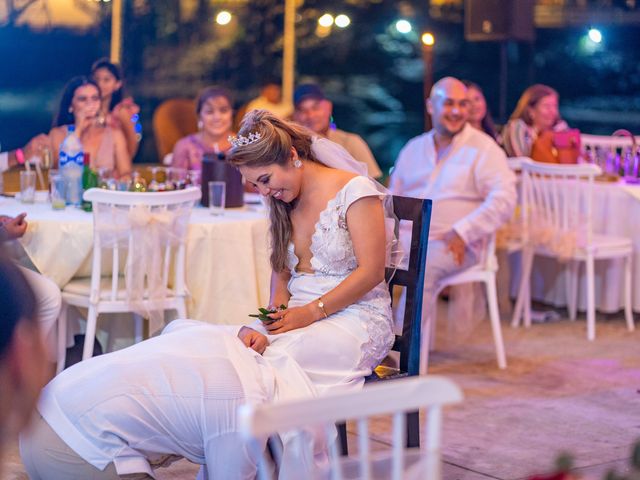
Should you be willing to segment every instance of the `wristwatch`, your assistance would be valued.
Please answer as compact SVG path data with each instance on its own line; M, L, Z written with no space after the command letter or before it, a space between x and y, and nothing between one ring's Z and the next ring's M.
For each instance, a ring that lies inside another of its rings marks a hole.
M323 302L321 296L318 300L317 305L321 311L324 316L324 318L327 318L328 316L327 312L326 312L324 303Z

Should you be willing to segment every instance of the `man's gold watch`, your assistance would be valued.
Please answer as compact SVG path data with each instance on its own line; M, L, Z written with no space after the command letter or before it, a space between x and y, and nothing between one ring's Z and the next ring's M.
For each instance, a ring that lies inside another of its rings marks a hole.
M324 318L327 318L328 316L327 312L326 312L324 304L321 297L318 300L317 305L321 311L324 316Z

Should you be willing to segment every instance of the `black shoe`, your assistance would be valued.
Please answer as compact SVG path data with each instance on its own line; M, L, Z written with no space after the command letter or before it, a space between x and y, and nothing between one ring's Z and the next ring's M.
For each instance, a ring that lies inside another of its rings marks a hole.
M66 349L65 369L76 363L79 363L82 359L83 348L84 348L85 335L80 334L74 336L74 345ZM97 338L94 339L93 354L94 357L103 354L103 349Z

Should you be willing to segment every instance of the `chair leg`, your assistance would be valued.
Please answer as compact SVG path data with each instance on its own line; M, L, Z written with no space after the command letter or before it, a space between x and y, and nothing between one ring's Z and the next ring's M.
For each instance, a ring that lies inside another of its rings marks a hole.
M341 453L342 456L348 456L348 446L346 426L345 422L336 423L336 427L338 431L338 435L340 443Z
M188 317L186 307L186 303L183 297L177 304L176 309L178 317L178 319L187 319Z
M144 318L140 315L136 313L133 314L134 320L134 342L137 343L143 341L143 336Z
M423 298L423 303L420 321L421 322L420 343L420 355L419 374L423 375L427 374L429 355L432 342L431 338L435 330L432 325L435 320L435 315L437 311L437 295L429 295L425 290Z
M429 328L429 342L428 347L429 351L434 350L435 346L436 328L437 322L438 300L439 294L437 294L434 299L433 303L433 307L432 314L429 318L430 325Z
M407 435L406 442L406 448L416 448L420 446L420 431L419 412L417 411L415 412L408 412L406 415L406 431Z
M530 310L530 301L526 300L528 299L527 293L530 288L530 281L531 265L533 258L533 252L528 248L524 248L521 253L521 275L516 303L514 308L511 325L514 328L519 326L524 312L525 320L527 316L526 308Z
M427 375L429 357L431 341L431 325L423 323L421 333L420 359L419 372L420 375ZM428 323L433 319L428 319L427 322Z
M588 256L586 262L587 290L587 337L589 341L593 341L595 338L595 270L594 259L592 256Z
M495 273L490 280L485 281L487 295L487 299L489 311L492 330L496 352L498 367L501 369L505 369L507 365L505 351L501 329L500 316L498 306Z
M634 331L635 327L632 309L632 276L631 267L632 259L631 254L625 258L625 271L624 269L625 283L624 288L625 314L627 326L628 331Z
M571 321L575 321L577 316L577 300L578 286L579 262L574 260L570 260L567 267L566 278L566 289L567 303L569 318Z
M61 308L58 319L57 338L57 362L56 375L62 372L65 368L66 356L67 318L67 314L68 306L66 302L62 301Z
M95 305L91 304L88 310L87 324L84 343L82 360L85 360L91 358L93 354L93 349L95 340L95 336L97 319L97 309Z
M531 287L529 283L525 292L525 297L524 324L525 328L530 328L532 323L531 318L532 306L531 291Z

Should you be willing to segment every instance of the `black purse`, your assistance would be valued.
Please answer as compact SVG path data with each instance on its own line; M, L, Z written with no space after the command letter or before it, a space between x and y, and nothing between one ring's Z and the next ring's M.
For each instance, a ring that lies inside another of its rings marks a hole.
M210 153L204 154L202 161L201 187L202 191L201 204L207 208L209 205L209 192L208 183L211 181L223 181L226 183L225 208L243 207L244 203L244 188L241 175L237 168L229 164L226 160L225 153Z

